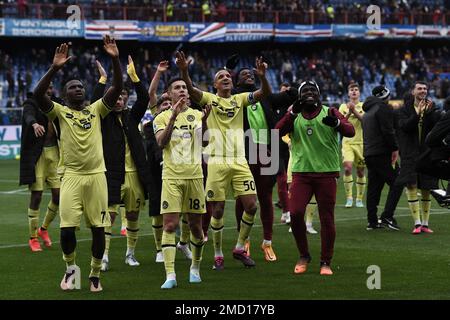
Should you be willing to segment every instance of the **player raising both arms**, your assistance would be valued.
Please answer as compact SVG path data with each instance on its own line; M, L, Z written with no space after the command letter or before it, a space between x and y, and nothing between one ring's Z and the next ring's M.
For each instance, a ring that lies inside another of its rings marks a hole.
M231 183L235 198L240 197L244 210L237 243L233 251L233 258L240 260L246 267L252 267L256 264L246 253L244 247L251 230L257 210L255 183L245 157L243 123L243 114L245 107L256 103L271 92L270 86L265 75L267 65L260 58L256 58L256 73L260 80L262 85L260 89L253 92L246 92L234 95L231 94L233 87L232 78L229 71L223 69L218 71L214 78L214 87L217 91L217 94L202 91L193 87L188 71L190 61L187 61L183 52L176 52L176 63L185 82L192 101L201 105L212 105L212 110L207 122L211 137L209 146L208 175L206 186L207 196L207 201L212 203L212 212L211 227L213 231L213 238L215 254L214 269L223 271L224 261L222 249L222 236L224 224L223 219L226 190Z
M39 82L34 91L34 95L42 111L46 113L50 120L58 118L61 128L61 140L63 163L65 169L60 192L60 209L61 245L67 268L60 285L63 290L71 290L79 287L78 279L80 279L79 269L75 263L75 249L77 244L75 231L80 225L81 216L84 214L87 226L91 228L92 234L92 247L91 270L89 277L92 292L101 291L100 276L101 261L105 247L105 240L104 227L110 225L109 217L107 213L108 203L107 185L103 155L101 128L101 121L112 109L119 97L123 86L121 68L119 58L119 52L115 40L107 35L104 38L104 49L111 58L113 67L113 83L102 99L95 102L85 107L85 88L80 80L71 80L66 83L63 90L67 106L52 102L45 94L52 79L71 57L68 57L69 46L65 43L57 47L51 67Z

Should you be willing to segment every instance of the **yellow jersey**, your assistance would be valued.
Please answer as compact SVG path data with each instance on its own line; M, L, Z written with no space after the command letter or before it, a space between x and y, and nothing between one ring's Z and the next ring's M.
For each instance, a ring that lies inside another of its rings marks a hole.
M248 92L232 95L228 98L223 98L208 92L203 92L202 98L199 105L209 104L213 107L207 120L207 124L210 137L208 146L204 151L212 157L225 158L245 158L244 135L243 125L244 113L243 109L248 106L254 103L253 98L253 93Z
M170 140L163 150L163 166L162 179L194 179L203 178L202 165L202 112L191 108L187 108L178 115L175 121L173 131ZM172 116L173 110L169 109L160 113L153 121L153 127L155 134L160 131L166 128Z
M61 133L60 138L62 167L64 167L64 175L92 174L104 172L106 171L103 155L103 151L101 127L101 118L104 118L111 110L101 99L78 111L54 102L50 110L46 112L48 117L52 122L55 118L59 119Z
M355 132L355 136L351 138L345 137L343 138L342 143L355 144L363 144L363 140L362 125L361 121L352 113L349 117L348 119L350 123L354 126ZM339 112L346 117L347 117L348 113L350 112L347 106L348 105L344 103L342 104L341 104L339 108ZM362 116L363 116L364 112L362 108L363 102L358 102L355 106L355 110Z

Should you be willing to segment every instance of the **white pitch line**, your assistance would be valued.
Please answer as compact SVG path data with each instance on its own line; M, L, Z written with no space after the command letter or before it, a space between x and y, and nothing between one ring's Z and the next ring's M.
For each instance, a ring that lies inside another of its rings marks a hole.
M335 219L335 222L342 222L351 221L366 220L366 217L361 217L357 218L349 218ZM23 247L28 247L28 244L16 244L12 245L6 245L0 246L0 249L16 248ZM450 212L444 211L439 211L437 212L433 212L433 215L442 215L447 214ZM153 236L153 233L145 233L143 234L139 234L139 237ZM83 242L89 241L93 240L90 238L84 238L86 239L77 239L77 242ZM281 226L286 226L286 224L282 223L277 223L272 226L276 227ZM411 215L409 214L405 214L401 215L396 215L396 217L408 217ZM225 227L222 229L227 230L233 229L234 230L237 228L234 226L232 227ZM126 237L120 236L112 236L111 239L125 238ZM259 225L254 225L253 228L259 228L263 226L258 224ZM61 242L57 241L54 241L53 244L58 244Z
M22 189L18 189L9 191L4 191L0 192L0 194L5 194L9 195L14 194L22 194L24 190L25 191L29 190L27 189L29 188L20 188Z

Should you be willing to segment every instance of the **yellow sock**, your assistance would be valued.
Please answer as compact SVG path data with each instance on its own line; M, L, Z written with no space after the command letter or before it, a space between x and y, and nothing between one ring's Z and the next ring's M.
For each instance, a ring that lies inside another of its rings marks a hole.
M38 231L39 219L40 211L38 210L33 210L29 208L28 210L28 214L29 230L30 238L37 238L38 236Z
M224 225L223 216L221 219L217 219L213 216L211 219L211 228L213 232L213 242L215 253L215 257L219 257L217 256L223 257L222 246L222 237Z
M89 278L93 277L100 278L100 274L102 259L98 259L94 257L91 257L91 271L89 277Z
M121 217L121 229L125 229L127 225L127 221L125 212L125 208L121 206L120 205L118 210Z
M105 245L104 256L108 256L109 255L110 243L112 232L112 226L109 226L104 228L105 232Z
M134 254L135 249L138 238L139 225L139 221L133 221L127 220L127 251L126 255L133 254Z
M415 225L421 225L420 216L420 209L419 202L417 194L417 187L409 189L408 187L406 191L409 207L414 220Z
M48 203L47 211L42 224L42 228L47 229L58 213L58 210L59 206L53 203L54 202L50 200L49 205Z
M161 251L162 249L161 245L163 230L163 215L159 215L157 216L152 216L152 228L153 230L155 243L157 251Z
M352 190L353 188L353 176L351 175L348 176L344 175L343 179L346 196L347 199L353 198Z
M183 214L182 217L180 240L180 244L184 245L188 243L190 238L190 229L188 221L188 217L187 214Z
M243 249L245 244L245 240L248 238L252 227L254 223L254 219L255 219L254 215L251 215L246 212L244 212L244 213L241 220L239 234L236 246L236 248Z
M76 264L75 263L76 252L75 251L70 254L67 255L63 253L63 259L66 263L66 267L68 267Z
M428 226L430 213L431 203L431 194L429 190L423 190L422 188L421 192L422 198L421 197L422 207L422 223L424 226Z
M202 256L204 245L203 237L202 239L196 239L191 232L190 241L191 241L192 255L191 269L194 269L199 270L200 268L200 263L202 259Z
M314 194L306 208L306 224L308 225L312 225L314 214L316 210L317 206L316 200Z
M362 201L364 196L366 185L366 177L364 176L362 177L357 177L356 180L356 187L357 195L356 199Z
M170 233L166 231L163 231L162 238L162 248L164 260L164 264L167 276L170 273L175 273L175 267L176 243L175 245L176 239L175 240L176 236L175 231Z

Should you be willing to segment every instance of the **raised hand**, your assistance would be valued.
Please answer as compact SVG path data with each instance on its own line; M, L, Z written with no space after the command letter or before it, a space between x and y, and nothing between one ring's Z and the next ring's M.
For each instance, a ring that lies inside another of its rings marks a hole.
M182 71L187 71L190 63L193 62L190 60L188 61L185 56L184 52L180 51L177 51L176 54L176 64L178 68Z
M349 102L348 101L347 106L350 112L355 113L355 104L351 102Z
M62 68L66 62L70 60L72 56L68 56L69 45L65 43L64 43L60 45L62 46L57 47L55 53L53 60L52 66L58 70Z
M267 63L263 62L263 58L262 57L258 57L256 58L256 62L255 64L256 68L254 68L254 72L256 73L258 77L262 77L264 76L266 71L268 67Z
M139 78L137 75L133 60L132 59L130 55L128 55L127 73L130 77L133 82L139 82Z
M119 52L115 39L109 36L110 35L105 35L103 38L104 44L104 48L107 53L111 58L115 58L119 57Z
M172 108L173 110L173 116L176 117L178 116L183 109L183 108L186 103L186 98L183 97L179 99Z
M210 105L205 105L204 109L203 107L202 116L202 122L205 122L207 119L212 109L212 106Z
M166 60L162 61L161 61L158 66L157 69L158 72L163 73L167 71L169 67L169 62Z
M336 128L339 124L339 119L337 117L328 115L322 119L322 123L333 128Z
M102 77L107 78L107 74L105 70L101 64L98 60L96 60L97 68L100 75L100 77Z

